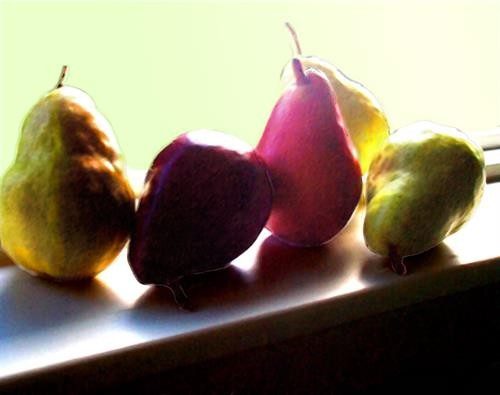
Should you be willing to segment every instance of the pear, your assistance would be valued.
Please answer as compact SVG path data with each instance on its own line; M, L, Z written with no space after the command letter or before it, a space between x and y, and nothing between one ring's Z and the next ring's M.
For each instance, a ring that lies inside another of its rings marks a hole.
M266 166L249 145L235 137L221 132L209 130L197 130L182 134L160 151L150 167L145 183L144 191L139 202L136 221L129 247L128 259L133 272L139 282L170 287L180 305L184 303L184 295L180 282L184 277L225 268L234 259L251 246L262 230L269 216L272 204L272 188Z
M297 58L292 61L295 78L285 90L272 111L256 150L268 167L275 193L273 206L267 226L272 233L287 243L298 246L318 246L327 242L343 229L351 217L361 195L362 183L360 167L351 141L344 127L341 115L338 109L334 92L323 73L314 69L303 70L302 64Z
M390 257L391 269L400 274L406 274L406 267L403 261L403 257L419 254L437 245L449 235L455 232L468 220L481 198L485 184L485 163L482 149L465 134L457 129L429 122L418 122L400 129L392 134L384 147L371 164L367 180L367 208L364 226L364 236L368 248L378 254Z
M389 136L390 130L389 124L380 104L374 95L362 84L349 78L339 69L327 61L315 56L303 56L296 32L289 23L285 24L293 36L297 53L295 57L299 59L305 69L314 68L324 73L331 85L337 97L337 103L341 113L347 130L356 148L362 172L366 173L372 160ZM283 70L282 78L287 84L293 77L292 63L288 63Z
M111 126L97 110L93 101L85 92L76 88L61 85L66 72L65 66L56 87L40 99L28 113L23 123L15 161L5 174L0 189L0 236L3 248L16 264L30 273L57 280L73 280L93 277L109 265L124 246L129 235L134 217L134 196L123 169L123 165Z

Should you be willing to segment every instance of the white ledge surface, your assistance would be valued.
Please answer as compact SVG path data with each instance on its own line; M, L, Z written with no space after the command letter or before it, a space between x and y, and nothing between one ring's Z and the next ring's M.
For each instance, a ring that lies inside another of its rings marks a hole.
M146 360L160 350L165 357L157 360L166 368L270 343L334 326L354 319L395 309L437 297L500 281L500 241L497 230L500 217L500 184L487 185L481 205L466 226L439 246L419 256L408 259L409 275L401 277L388 270L386 260L373 254L365 247L362 232L363 210L358 210L346 229L325 247L310 249L298 249L284 245L264 231L255 244L228 269L192 278L186 290L197 309L191 313L176 308L168 289L139 285L128 268L125 250L109 268L88 284L72 285L57 284L32 277L14 266L4 254L0 253L0 385L26 378L36 378L37 374L57 371L69 366L85 365L98 369L101 361L117 358L121 360L120 369L134 369L133 355Z

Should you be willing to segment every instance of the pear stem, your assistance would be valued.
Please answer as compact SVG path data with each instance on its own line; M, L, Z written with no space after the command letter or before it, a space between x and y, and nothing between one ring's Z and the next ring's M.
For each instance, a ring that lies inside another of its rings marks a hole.
M289 31L292 37L295 47L295 55L302 55L302 52L299 40L298 41L298 36L295 30L292 25L288 22L286 22L285 25L286 27Z
M404 258L395 251L395 248L391 247L389 250L389 259L391 267L392 270L397 274L401 276L403 276L407 274L407 267L404 263Z
M63 85L63 81L65 78L67 73L68 67L67 65L63 65L61 71L58 81L55 87L55 89L61 88Z
M175 301L178 307L182 310L189 311L193 311L194 309L193 305L192 305L190 300L180 282L180 280L176 281L168 284L167 286L173 294Z
M306 84L308 81L308 79L304 72L302 65L299 59L293 57L292 62L292 67L297 84Z

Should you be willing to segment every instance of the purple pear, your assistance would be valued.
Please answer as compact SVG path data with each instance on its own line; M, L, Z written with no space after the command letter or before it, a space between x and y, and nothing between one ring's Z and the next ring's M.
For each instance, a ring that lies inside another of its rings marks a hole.
M292 63L295 79L288 87L276 104L271 114L256 150L268 167L274 189L274 199L273 208L267 226L276 236L293 245L306 246L317 246L327 242L343 229L351 217L358 203L362 188L361 170L353 145L346 131L332 88L324 75L314 69L303 70L301 63L298 59L293 59Z
M146 176L144 191L139 203L136 222L130 243L128 257L131 268L138 281L144 284L166 285L173 289L178 288L177 281L185 276L223 268L252 245L262 230L269 216L272 204L272 189L266 167L250 146L236 138L219 132L204 130L198 130L181 135L159 153Z

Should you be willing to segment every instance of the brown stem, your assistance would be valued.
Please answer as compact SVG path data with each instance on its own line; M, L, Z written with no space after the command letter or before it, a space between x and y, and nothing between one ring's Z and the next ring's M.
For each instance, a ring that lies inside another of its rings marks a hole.
M405 264L404 263L404 257L403 257L399 254L397 252L392 246L389 251L389 257L391 268L394 272L401 276L403 276L407 274L407 268Z
M295 46L296 54L297 55L302 55L302 52L299 40L296 32L292 25L288 22L286 22L285 25L286 27L289 31L292 37Z
M55 89L61 88L63 85L63 81L65 78L67 73L68 67L67 65L63 65L61 71L58 81L55 87Z

